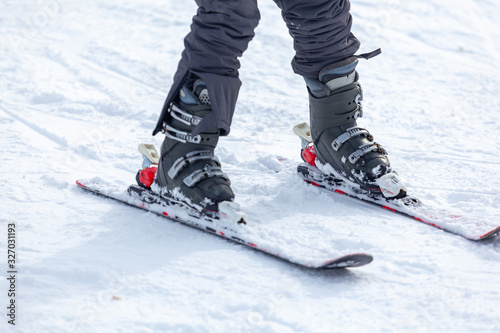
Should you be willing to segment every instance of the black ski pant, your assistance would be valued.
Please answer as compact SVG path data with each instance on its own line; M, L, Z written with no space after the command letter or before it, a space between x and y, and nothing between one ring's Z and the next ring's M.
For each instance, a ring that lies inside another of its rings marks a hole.
M190 75L194 75L206 81L213 111L203 118L192 134L197 134L208 128L218 127L222 135L228 135L241 82L238 77L238 70L240 66L238 59L243 53L254 36L254 30L258 24L260 16L256 0L195 0L199 7L191 26L191 31L184 39L185 47L174 78L174 82L168 95L153 135L161 130L163 122L169 120L168 107L177 97L180 89ZM285 22L294 41L295 56L292 61L292 67L295 73L311 79L317 79L320 70L324 67L352 56L359 49L359 42L351 32L352 19L349 12L350 6L349 0L274 0L281 10Z

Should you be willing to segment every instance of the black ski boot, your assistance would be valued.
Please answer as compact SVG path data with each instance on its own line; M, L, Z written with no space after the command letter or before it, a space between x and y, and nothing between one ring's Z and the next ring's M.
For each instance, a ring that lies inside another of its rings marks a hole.
M306 79L309 92L311 133L317 155L316 166L324 173L341 179L356 187L359 187L374 194L382 194L388 198L399 198L406 196L406 188L392 168L387 157L387 153L383 147L375 142L372 135L365 129L358 127L356 120L363 116L362 103L362 89L358 81L359 76L355 70L359 57L353 56L341 62L330 65L321 70L319 74L319 80Z
M215 128L207 130L197 135L192 135L192 131L202 118L212 111L209 96L204 81L192 79L182 87L177 102L171 104L169 108L170 117L163 125L163 132L166 136L161 148L160 159L155 181L151 188L159 194L179 200L205 214L219 212L221 202L233 202L234 194L230 186L230 181L228 177L221 169L221 165L214 153L219 137L219 130Z

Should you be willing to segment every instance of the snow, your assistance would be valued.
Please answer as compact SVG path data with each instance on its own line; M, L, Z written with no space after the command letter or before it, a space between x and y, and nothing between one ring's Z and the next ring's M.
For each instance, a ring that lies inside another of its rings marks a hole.
M242 88L230 136L221 139L216 151L233 183L237 200L265 236L281 238L283 243L309 245L312 252L331 251L333 247L367 251L376 257L372 264L356 269L322 272L304 270L243 247L151 214L85 193L74 184L75 179L101 177L127 187L143 161L137 151L138 142L161 144L162 136L150 137L171 82L196 4L190 1L129 1L6 0L0 14L0 129L1 257L7 258L7 223L16 223L18 260L17 326L7 325L7 265L0 271L1 331L11 332L499 332L500 237L483 242L471 241L304 184L292 171L299 160L300 141L291 131L293 126L308 119L306 90L302 79L291 72L292 41L273 1L260 1L262 20L255 37L241 61ZM365 116L360 121L388 151L391 161L411 192L444 208L481 219L497 220L500 215L499 141L495 138L500 129L499 68L500 4L493 0L366 1L353 1L354 33L362 40L362 53L381 47L383 54L358 66L364 90Z

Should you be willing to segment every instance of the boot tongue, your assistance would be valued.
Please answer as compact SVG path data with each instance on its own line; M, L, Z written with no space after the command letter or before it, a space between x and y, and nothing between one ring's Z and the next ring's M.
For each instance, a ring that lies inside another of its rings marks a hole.
M198 79L190 85L186 84L182 87L179 93L179 98L182 103L186 105L210 105L210 100L206 84L203 80Z
M340 62L329 65L322 69L319 74L319 80L328 87L330 91L333 91L344 86L351 84L355 81L356 74L355 69L358 63L358 59L355 57L350 57Z
M347 76L353 73L358 63L358 58L354 56L341 61L327 66L322 69L319 74L319 78L320 82L325 83L325 84L334 79L335 79Z
M201 104L210 105L210 98L208 94L208 92L205 81L199 79L197 80L196 80L193 86L193 90L194 94L198 97L199 101Z
M346 76L344 76L335 78L328 81L324 84L331 90L329 91L333 91L340 88L353 83L355 80L356 72L354 71Z
M310 91L314 97L319 98L325 97L331 94L333 91L345 86L353 83L356 79L356 73L355 69L358 63L358 57L353 56L341 61L324 67L320 72L318 76L318 80L316 80L304 77L307 85Z

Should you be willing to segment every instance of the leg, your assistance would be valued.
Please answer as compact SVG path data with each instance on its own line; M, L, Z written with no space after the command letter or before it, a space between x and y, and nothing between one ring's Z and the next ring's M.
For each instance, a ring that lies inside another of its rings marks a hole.
M282 11L282 15L294 40L294 47L296 54L292 62L292 68L298 74L310 79L317 79L322 68L351 56L358 50L360 43L351 32L352 18L349 12L350 4L348 0L274 0Z
M222 172L220 162L213 154L220 135L228 133L238 93L241 83L238 78L239 58L254 35L254 30L260 18L256 0L196 0L199 8L191 26L191 32L185 37L185 47L174 78L174 82L163 108L162 113L153 134L162 131L166 136L161 148L161 155L153 189L163 195L186 202L203 212L218 211L219 203L225 201L232 201L234 197L227 175Z
M349 11L350 5L348 0L312 0L308 1L292 0L275 0L282 10L283 16L293 38L296 55L292 62L293 70L305 78L309 93L311 132L317 157L316 166L324 173L341 179L356 187L360 187L375 194L382 194L387 197L400 197L406 195L406 189L392 169L385 150L375 142L369 132L359 127L356 120L362 116L362 89L358 82L359 76L355 70L359 57L370 58L379 52L357 56L353 56L359 47L359 42L350 32L352 21Z
M238 77L238 70L240 66L238 59L246 49L250 41L254 36L254 30L258 23L260 16L256 0L196 0L199 8L191 26L191 31L184 40L185 47L174 78L174 82L168 95L153 135L161 131L164 121L169 120L168 108L177 97L182 86L190 75L198 77L205 81L211 98L212 113L206 116L194 132L199 133L204 129L215 126L220 130L222 135L228 134L241 82Z

